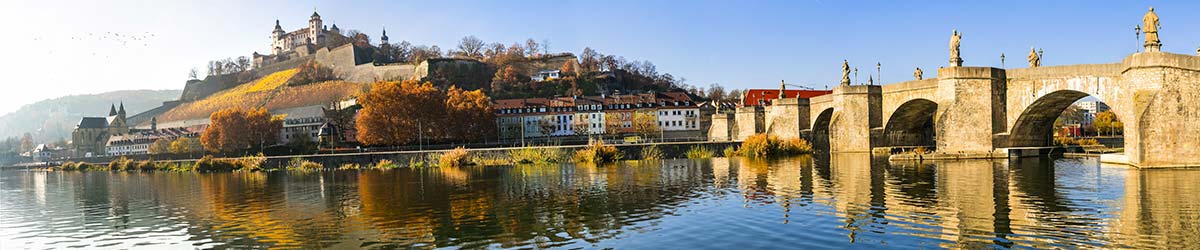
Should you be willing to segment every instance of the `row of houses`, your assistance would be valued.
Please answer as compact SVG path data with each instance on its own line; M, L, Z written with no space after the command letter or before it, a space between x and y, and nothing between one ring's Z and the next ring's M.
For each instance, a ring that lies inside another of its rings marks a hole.
M707 128L707 117L717 108L710 103L699 103L683 92L655 93L614 95L511 99L496 100L494 104L497 118L496 123L502 140L525 138L596 135L604 134L615 135L644 133L648 131L639 131L635 124L637 117L653 124L654 130L662 136L701 136Z
M770 101L778 98L779 90L752 89L746 91L739 102L700 102L683 92L677 92L513 99L494 100L494 105L500 140L514 141L526 138L545 138L594 135L638 135L669 138L691 138L703 140L707 134L713 113L731 110L736 106L757 106L770 105ZM124 110L113 107L108 117L84 117L77 127L72 140L71 156L84 157L147 154L151 144L158 140L175 140L182 137L197 138L207 126L207 120L181 126L159 129L153 119L148 127L137 128L125 125ZM273 110L271 114L284 117L283 127L278 136L278 145L285 145L298 140L321 143L324 147L329 140L342 145L356 145L353 121L358 106L353 98L330 106L319 105ZM788 90L783 92L786 98L807 98L829 93L826 91ZM337 122L347 123L335 126ZM341 117L334 120L331 116Z

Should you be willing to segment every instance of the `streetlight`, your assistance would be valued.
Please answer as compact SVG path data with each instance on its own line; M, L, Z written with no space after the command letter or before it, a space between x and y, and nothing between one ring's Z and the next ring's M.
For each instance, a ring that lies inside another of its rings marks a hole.
M1135 47L1135 52L1140 52L1141 43L1140 38L1141 30L1140 25L1136 25L1135 28L1135 42L1136 40Z
M882 86L883 80L882 82L881 67L881 63L879 62L877 62L877 76L881 77L880 78L880 83Z
M1005 56L1003 52L1000 57L1002 65L1002 68L1006 68L1005 63Z

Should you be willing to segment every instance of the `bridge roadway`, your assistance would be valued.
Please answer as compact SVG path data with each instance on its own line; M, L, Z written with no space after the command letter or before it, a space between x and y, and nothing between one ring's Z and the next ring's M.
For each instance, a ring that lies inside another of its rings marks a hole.
M757 132L764 132L786 137L805 137L819 144L826 142L832 152L871 152L874 148L904 146L933 146L942 154L988 154L1007 157L1010 149L1053 146L1053 123L1062 111L1081 98L1093 96L1108 104L1124 126L1124 154L1104 158L1109 161L1147 168L1200 166L1200 95L1200 57L1162 52L1143 52L1129 55L1119 63L1075 65L1009 69L985 67L945 67L938 69L936 78L895 83L879 86L857 85L837 86L831 94L807 99L783 99L766 108L743 107L734 116L714 115L715 123L727 122L732 128L727 136L736 140Z

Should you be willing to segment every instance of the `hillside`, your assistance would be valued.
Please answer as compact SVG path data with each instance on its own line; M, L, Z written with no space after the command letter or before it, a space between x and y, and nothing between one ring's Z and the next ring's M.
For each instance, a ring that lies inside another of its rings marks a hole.
M123 90L97 94L68 96L45 100L26 105L16 111L0 116L0 136L5 137L19 136L27 132L32 133L37 142L49 142L64 139L70 139L72 130L83 116L104 116L108 115L110 104L117 104L123 102L129 116L160 106L165 101L176 99L180 94L181 90Z
M288 86L287 83L297 72L296 68L273 73L262 78L221 91L202 99L192 102L184 103L166 112L158 118L160 123L200 119L207 119L210 114L222 109L236 107L248 109L252 108L265 107L269 110L315 105L323 105L355 95L366 90L369 84L347 82L338 80L297 86Z

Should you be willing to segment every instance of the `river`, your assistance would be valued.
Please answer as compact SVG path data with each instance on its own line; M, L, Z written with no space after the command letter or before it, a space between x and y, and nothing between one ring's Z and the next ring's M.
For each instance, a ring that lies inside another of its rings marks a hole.
M271 247L290 248L461 248L776 249L883 248L1200 248L1200 169L1142 170L1100 164L1095 158L1069 159L1036 158L893 164L856 154L837 154L815 158L807 156L769 162L732 158L621 163L607 166L563 165L304 172L210 173L53 172L14 170L0 171L0 248L174 249Z

